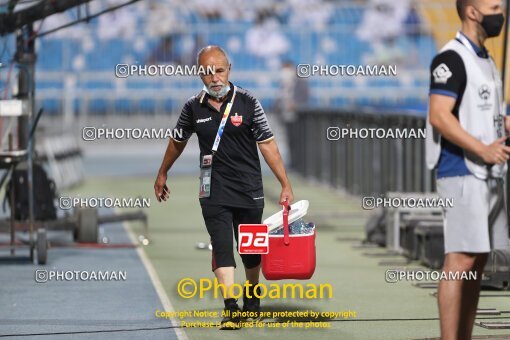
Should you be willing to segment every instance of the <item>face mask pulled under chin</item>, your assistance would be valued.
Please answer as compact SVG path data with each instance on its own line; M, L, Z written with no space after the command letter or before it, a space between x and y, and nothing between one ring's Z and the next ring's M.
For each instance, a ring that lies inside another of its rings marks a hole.
M205 85L204 84L203 89L204 91L211 96L217 98L221 98L225 96L229 91L230 89L230 85L224 86L222 88L219 93L214 93L208 89L209 88Z
M484 15L481 23L480 24L486 33L486 34L488 38L495 37L499 36L503 27L505 19L502 13L498 14L488 15Z

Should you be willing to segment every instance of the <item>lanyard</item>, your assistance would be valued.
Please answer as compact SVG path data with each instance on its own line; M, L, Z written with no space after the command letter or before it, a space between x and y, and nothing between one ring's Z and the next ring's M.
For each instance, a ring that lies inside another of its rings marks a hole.
M218 149L222 134L232 107L235 98L236 92L236 86L234 86L233 94L231 99L227 105L225 110L221 121L215 138L214 143L212 147L212 154L214 155Z
M459 31L458 33L457 31L456 37L465 47L477 57L478 57L477 53L476 52L471 44L465 36ZM500 87L496 85L497 100L497 102L499 114L502 114L502 109L504 109L504 105L503 108L501 104L503 102L502 95ZM489 55L489 63L490 61L492 67L491 68L492 77L495 83L496 84L498 84L498 74L494 75L494 70L496 67L491 57Z
M457 31L456 37L466 48L476 56L478 56L472 45L464 35L459 31L458 33Z

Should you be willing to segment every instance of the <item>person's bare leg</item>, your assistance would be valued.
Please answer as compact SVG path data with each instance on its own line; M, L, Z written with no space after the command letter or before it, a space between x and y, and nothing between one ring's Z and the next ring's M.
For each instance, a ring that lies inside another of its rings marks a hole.
M246 279L248 283L245 289L243 299L243 311L247 313L245 317L247 321L254 321L259 319L260 315L260 297L261 291L259 286L256 290L255 287L259 282L260 270L260 264L255 267L249 269L245 267Z
M220 267L213 271L217 279L220 284L224 285L224 291L222 288L221 291L224 298L225 299L234 297L229 295L229 292L230 288L234 283L234 267Z
M236 293L234 289L232 292L231 288L234 284L234 273L235 267L221 267L217 268L214 272L219 284L220 290L223 296L225 305L225 311L229 311L223 318L220 325L219 330L235 330L241 328L241 318L238 312L240 311L235 295Z
M460 326L458 335L460 339L471 339L479 299L480 289L480 284L484 267L486 263L488 255L486 252L481 254L475 254L475 262L472 271L476 273L476 280L468 280L464 282L462 299L465 303L463 301L463 312L461 315Z
M440 320L441 336L442 340L470 339L471 335L465 337L469 329L473 330L464 322L473 319L476 314L476 306L479 291L473 283L461 280L440 280L438 288L438 303ZM443 271L448 275L448 272L468 272L474 270L476 257L474 254L460 253L450 253L446 255Z
M259 283L260 271L260 265L257 266L249 269L247 268L245 268L246 279L251 285L255 285Z
M457 327L460 318L461 298L461 282L456 281L440 280L438 287L438 302L440 322L441 340L457 339ZM454 253L447 253L443 267L443 271L446 272L453 270Z

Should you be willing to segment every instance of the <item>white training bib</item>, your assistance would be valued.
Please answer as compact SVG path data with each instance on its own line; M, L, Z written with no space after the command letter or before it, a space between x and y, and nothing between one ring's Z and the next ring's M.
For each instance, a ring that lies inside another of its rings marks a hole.
M467 79L466 88L459 107L459 121L461 126L471 135L485 144L491 144L497 139L505 135L505 129L504 120L506 115L502 92L502 82L495 64L491 57L486 59L478 57L470 43L462 34L458 33L457 38L447 43L441 51L452 50L459 54L464 63ZM468 170L478 178L482 179L503 177L507 169L506 164L488 166L476 155L464 152L464 157ZM434 129L430 123L429 112L427 118L426 161L429 169L435 169L439 160L441 149L441 137L438 131ZM433 72L434 79L447 79L449 70L438 68Z

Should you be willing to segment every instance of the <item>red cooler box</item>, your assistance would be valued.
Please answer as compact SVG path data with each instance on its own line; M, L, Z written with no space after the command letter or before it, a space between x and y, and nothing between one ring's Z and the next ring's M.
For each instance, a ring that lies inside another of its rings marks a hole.
M284 202L283 217L284 235L269 235L269 254L262 254L262 273L267 280L297 279L302 280L310 279L315 271L316 263L316 254L315 243L316 231L314 227L312 234L305 234L289 235L289 212L290 208L286 202Z

